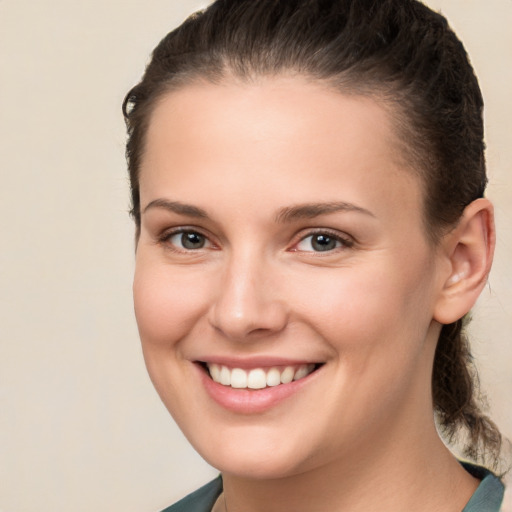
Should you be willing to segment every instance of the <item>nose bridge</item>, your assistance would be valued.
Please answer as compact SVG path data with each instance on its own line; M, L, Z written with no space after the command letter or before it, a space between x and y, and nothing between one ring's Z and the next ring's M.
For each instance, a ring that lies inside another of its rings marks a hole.
M250 246L232 251L226 261L212 308L210 318L211 324L227 337L241 341L253 337L257 334L262 335L276 333L283 329L286 323L287 317L286 307L278 295L274 279L276 270L269 259Z

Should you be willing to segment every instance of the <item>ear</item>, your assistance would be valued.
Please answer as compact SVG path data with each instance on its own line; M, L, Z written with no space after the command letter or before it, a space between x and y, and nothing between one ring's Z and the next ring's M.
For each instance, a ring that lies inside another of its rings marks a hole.
M463 317L472 308L486 283L492 262L495 244L495 232L493 207L489 200L481 198L474 201L467 206L456 228L443 237L440 248L447 265L443 265L442 286L434 312L434 319L443 324L450 324Z

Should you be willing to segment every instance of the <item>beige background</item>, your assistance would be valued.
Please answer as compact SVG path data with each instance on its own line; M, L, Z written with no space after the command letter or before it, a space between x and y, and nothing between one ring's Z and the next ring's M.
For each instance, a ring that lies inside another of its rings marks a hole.
M143 366L131 304L131 276L133 269L132 225L127 215L128 192L123 151L124 127L119 106L125 93L138 79L151 49L167 31L204 3L198 0L89 0L0 0L0 512L158 511L215 474L188 445L155 395ZM512 327L512 162L510 85L512 81L512 0L431 0L430 5L443 10L465 42L477 70L487 102L486 116L489 166L492 184L488 192L496 205L499 234L496 261L489 285L474 315L474 345L495 418L505 433L512 437L512 350L510 342Z

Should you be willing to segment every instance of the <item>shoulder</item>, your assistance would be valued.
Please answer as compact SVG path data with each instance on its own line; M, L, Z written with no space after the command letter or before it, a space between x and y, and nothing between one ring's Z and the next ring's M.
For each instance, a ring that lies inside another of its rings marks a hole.
M162 511L163 512L210 512L215 502L222 491L222 482L221 475L214 480L187 496L178 502Z
M504 486L500 479L488 470L479 466L463 463L464 468L475 477L481 480L480 484L462 512L500 512L504 494Z

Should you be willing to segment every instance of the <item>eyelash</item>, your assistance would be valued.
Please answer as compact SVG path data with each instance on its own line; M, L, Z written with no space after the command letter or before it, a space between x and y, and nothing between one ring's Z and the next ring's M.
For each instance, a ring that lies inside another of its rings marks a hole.
M352 248L355 242L351 237L342 235L338 232L327 229L318 229L309 231L296 242L290 251L296 252L311 253L320 255L325 254L331 254L340 250L344 250ZM322 251L309 250L298 249L299 244L305 242L308 238L312 239L311 244L315 236L320 236L324 236L340 245L336 247Z
M183 228L176 229L162 233L158 238L158 243L175 252L182 253L187 253L198 252L202 249L206 249L215 248L215 244L211 241L209 237L198 230L194 228L183 227ZM179 235L187 235L197 235L202 238L205 242L206 247L203 246L199 248L195 249L190 249L179 247L174 243L170 242L172 238Z
M321 255L322 253L331 254L340 250L351 249L354 245L354 240L347 236L343 236L339 233L328 229L315 229L317 230L309 231L298 239L288 251L292 252L311 253ZM207 236L196 229L183 227L162 233L158 238L158 243L175 252L182 253L187 253L198 252L203 249L209 249L218 247ZM323 236L328 239L335 242L337 246L331 249L321 250L320 251L299 249L298 246L309 238L313 239L316 236ZM180 247L170 241L172 238L179 235L197 235L204 240L204 245L196 249Z

